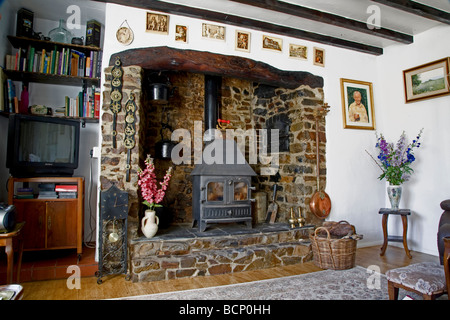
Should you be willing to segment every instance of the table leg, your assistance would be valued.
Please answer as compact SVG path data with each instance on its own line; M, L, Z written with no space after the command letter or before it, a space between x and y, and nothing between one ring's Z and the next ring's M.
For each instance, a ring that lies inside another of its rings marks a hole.
M402 218L403 228L403 245L407 256L411 259L412 257L408 248L407 243L407 226L408 228L407 216L403 215L400 217Z
M383 256L385 253L388 243L388 235L387 228L388 214L383 214L382 221L382 225L384 238L384 242L381 248L380 256Z
M5 252L7 256L7 275L6 284L12 284L13 282L13 259L14 261L13 247L12 238L8 238L7 240L6 238Z
M20 279L21 267L23 252L23 245L24 247L23 238L21 234L18 238L19 253L18 260L17 274L17 278L16 279L17 283L20 283Z

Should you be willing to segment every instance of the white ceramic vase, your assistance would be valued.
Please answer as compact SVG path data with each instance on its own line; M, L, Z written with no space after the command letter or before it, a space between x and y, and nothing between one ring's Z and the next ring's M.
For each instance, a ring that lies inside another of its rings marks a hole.
M150 238L152 238L157 232L158 231L159 219L156 215L156 211L148 209L146 210L145 211L145 217L142 219L141 230L145 236L145 237Z
M402 186L398 185L390 185L387 187L387 191L388 195L391 205L391 209L393 210L397 210L399 209L399 205L402 194Z

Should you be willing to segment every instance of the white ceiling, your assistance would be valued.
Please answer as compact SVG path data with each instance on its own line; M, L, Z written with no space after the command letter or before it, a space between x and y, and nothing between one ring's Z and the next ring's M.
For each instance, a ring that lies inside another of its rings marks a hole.
M132 5L149 9L156 4L165 3L223 13L235 16L263 22L322 35L325 35L340 39L380 48L384 48L398 42L371 34L296 16L240 3L230 0L163 0L159 1L151 0L131 0L123 2L128 5ZM366 23L371 13L366 12L369 6L374 5L380 9L381 27L408 35L413 36L439 25L444 25L443 23L397 9L368 0L279 0L282 2L309 8ZM109 0L98 0L94 1L82 0L6 0L15 8L25 7L33 11L36 17L52 20L59 20L70 5L80 5L83 23L90 19L95 19L104 24L105 18L105 3ZM416 0L416 2L450 13L450 0ZM268 3L274 3L279 2L272 0L264 0ZM208 13L201 16L208 21Z
M165 2L230 14L253 19L303 30L375 46L383 48L395 43L394 41L363 33L354 31L344 28L331 25L290 15L239 3L228 0L162 0ZM314 9L320 11L342 16L354 20L366 23L370 15L367 10L370 5L377 5L380 9L381 27L411 35L415 35L441 24L440 22L428 19L367 0L283 0L279 2L284 2ZM422 0L423 3L429 6L431 5L443 11L450 12L450 0Z

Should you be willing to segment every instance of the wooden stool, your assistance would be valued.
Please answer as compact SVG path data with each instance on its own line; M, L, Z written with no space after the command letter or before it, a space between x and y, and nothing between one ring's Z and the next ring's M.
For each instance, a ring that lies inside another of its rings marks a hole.
M17 283L19 283L22 258L23 250L23 239L21 231L25 223L26 222L17 223L13 231L8 232L4 233L0 233L0 246L5 246L5 251L7 255L7 276L6 283L9 284L13 283L13 263L14 259L13 248L13 239L16 238L19 242L19 255L18 260L17 279Z
M408 227L407 216L411 214L411 209L400 209L396 210L384 208L379 210L379 214L383 214L382 222L384 241L382 248L381 246L381 251L380 255L383 256L386 250L389 241L402 242L407 256L411 259L412 257L408 248L407 243L407 229ZM388 217L390 214L395 215L401 215L402 222L403 226L403 237L397 236L388 236L387 225Z

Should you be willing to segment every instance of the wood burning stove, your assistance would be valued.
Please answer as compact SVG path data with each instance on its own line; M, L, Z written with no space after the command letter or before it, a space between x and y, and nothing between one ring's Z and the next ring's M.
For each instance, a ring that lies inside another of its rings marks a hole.
M251 198L251 191L255 189L251 185L251 177L257 175L245 160L234 140L226 140L216 139L209 145L209 149L215 151L214 161L209 161L210 164L204 163L197 165L191 174L193 178L193 227L198 223L199 232L204 232L209 224L221 223L242 222L246 223L247 227L252 228L252 223L251 202L255 200Z

